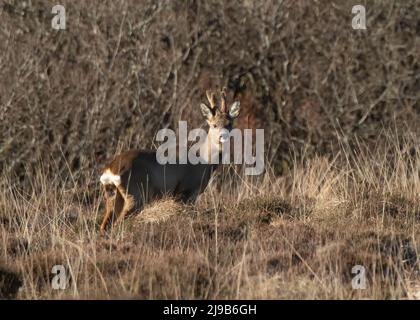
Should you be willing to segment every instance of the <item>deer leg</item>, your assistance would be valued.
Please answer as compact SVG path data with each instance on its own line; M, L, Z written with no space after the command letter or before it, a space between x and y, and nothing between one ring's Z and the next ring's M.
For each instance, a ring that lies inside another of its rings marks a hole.
M109 186L105 185L104 184L104 188L105 206L105 211L103 219L100 227L100 231L103 232L104 232L110 218L112 214L114 205L112 199L113 201L113 198L109 191Z
M101 232L104 232L111 219L112 218L114 212L114 216L118 216L122 210L124 205L124 200L120 193L116 187L113 187L112 195L111 193L106 190L105 194L106 200L106 212L102 223L100 229Z
M199 194L199 192L195 190L188 190L183 192L180 198L180 201L185 204L191 204L195 202Z
M126 192L125 188L121 185L117 186L118 194L120 194L123 199L124 204L123 204L122 208L118 214L117 213L116 218L113 222L113 225L115 225L122 221L128 212L133 208L135 204L134 197Z
M116 220L121 213L124 207L125 203L125 201L123 197L117 189L116 192L115 204L114 209L114 220L112 221Z

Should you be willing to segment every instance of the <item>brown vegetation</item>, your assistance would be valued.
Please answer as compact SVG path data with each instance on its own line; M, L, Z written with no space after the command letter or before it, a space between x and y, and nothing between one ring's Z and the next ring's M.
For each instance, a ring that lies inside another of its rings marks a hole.
M418 265L420 210L419 142L420 48L420 8L415 1L392 2L373 0L367 5L368 29L362 32L351 29L351 4L347 1L318 2L304 1L62 1L68 13L67 31L56 31L51 28L51 1L3 1L0 6L0 299L89 298L301 298L305 299L418 298L419 282ZM185 206L168 199L148 205L143 215L133 215L103 238L98 235L99 221L103 209L98 178L100 166L119 151L131 148L154 148L153 135L164 126L176 128L178 119L187 120L190 128L201 125L200 105L206 89L225 86L241 101L242 113L237 126L266 129L266 172L258 178L245 177L240 168L232 166L221 169L195 205ZM52 266L64 264L71 280L66 290L51 289ZM363 265L367 272L367 290L352 290L352 266Z

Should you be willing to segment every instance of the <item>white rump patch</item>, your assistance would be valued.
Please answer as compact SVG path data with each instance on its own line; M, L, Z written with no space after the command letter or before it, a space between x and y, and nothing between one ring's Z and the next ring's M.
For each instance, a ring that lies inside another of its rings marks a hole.
M121 177L118 175L113 174L110 170L106 170L101 176L100 178L100 182L104 185L107 185L112 184L116 186L120 185L121 181Z

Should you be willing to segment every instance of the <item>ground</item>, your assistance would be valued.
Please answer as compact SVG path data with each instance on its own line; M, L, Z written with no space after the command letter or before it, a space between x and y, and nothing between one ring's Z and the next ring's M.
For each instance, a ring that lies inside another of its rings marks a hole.
M133 0L59 1L66 8L66 30L52 29L54 0L1 0L0 13L0 299L129 298L193 298L412 299L419 298L420 149L420 29L418 0L392 1L356 1L366 7L366 30L353 30L353 2L346 0L318 1L296 0L235 1L207 0ZM242 166L228 165L220 169L195 205L183 206L169 199L150 204L144 212L128 216L124 223L103 236L97 231L105 208L99 178L103 166L118 153L131 149L157 149L156 133L163 128L178 129L180 120L188 121L188 129L203 127L204 120L199 109L207 89L218 90L227 87L228 103L238 100L242 108L234 128L264 130L264 174L253 178L244 175ZM61 276L51 272L56 265L65 267L68 282L64 290L53 288Z
M102 236L98 232L103 206L99 185L94 194L89 193L89 186L60 187L59 181L34 180L32 194L23 194L16 188L3 188L0 198L2 211L0 230L1 237L0 270L1 296L6 298L35 299L89 298L236 299L335 299L386 298L413 299L419 297L418 250L420 215L419 199L420 181L418 173L419 155L390 142L387 147L374 150L343 151L333 159L318 157L298 163L284 176L273 176L268 167L264 177L252 178L244 176L228 167L221 168L196 204L184 206L169 198L149 204L140 214L133 214L121 225ZM52 289L53 265L64 265L69 281L65 290ZM354 289L352 268L358 265L365 268L366 289ZM409 147L413 141L406 141L404 145Z

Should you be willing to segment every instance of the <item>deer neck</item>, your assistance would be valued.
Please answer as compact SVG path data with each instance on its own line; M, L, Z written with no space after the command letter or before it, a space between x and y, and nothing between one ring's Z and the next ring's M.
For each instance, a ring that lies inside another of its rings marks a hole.
M209 129L205 138L200 147L200 157L202 161L203 162L209 164L215 164L219 162L219 158L222 150L218 139L213 133L212 135L212 131Z

